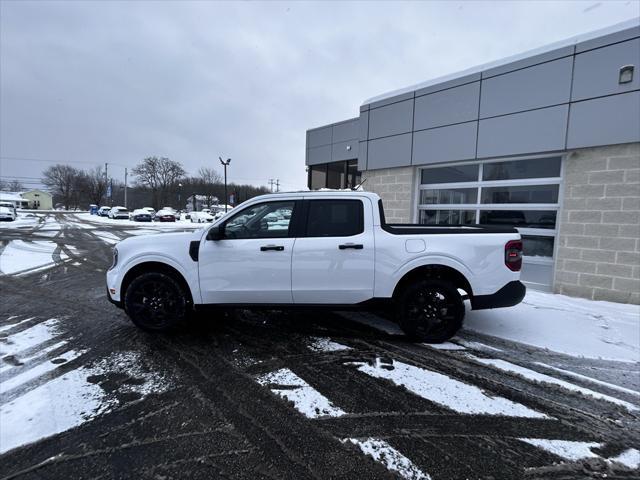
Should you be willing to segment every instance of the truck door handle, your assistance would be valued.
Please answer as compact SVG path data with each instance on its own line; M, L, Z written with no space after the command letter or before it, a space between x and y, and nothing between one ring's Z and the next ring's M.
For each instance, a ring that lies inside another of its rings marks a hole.
M355 249L359 250L363 249L363 245L361 244L348 243L346 244L342 244L337 247L341 250L348 249Z
M264 245L266 246L261 246L260 249L262 251L282 251L284 250L284 246L272 245Z

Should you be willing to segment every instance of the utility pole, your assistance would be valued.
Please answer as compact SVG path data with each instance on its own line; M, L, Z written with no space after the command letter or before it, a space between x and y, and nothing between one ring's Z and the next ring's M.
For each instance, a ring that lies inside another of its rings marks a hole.
M279 192L279 187L280 183L279 179L276 179L276 192Z
M128 171L126 167L125 168L124 187L124 207L127 208L127 185Z
M110 203L111 205L109 206L113 207L113 179L110 179Z
M268 184L269 182L270 188L270 192L273 193L273 189L274 181L273 179L269 179Z
M229 165L231 160L229 157L225 162L220 156L219 158L220 162L224 167L224 180L225 202L225 213L227 213L228 196L227 189L227 168Z

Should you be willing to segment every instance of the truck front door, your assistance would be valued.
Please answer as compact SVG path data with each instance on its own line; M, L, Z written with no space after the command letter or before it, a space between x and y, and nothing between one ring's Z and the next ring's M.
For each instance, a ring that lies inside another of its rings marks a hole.
M291 226L297 212L299 202L284 199L276 201L270 201L248 206L232 216L220 227L221 238L214 240L206 240L201 243L199 254L199 272L200 286L203 303L214 304L292 304L291 283L291 260L294 242Z

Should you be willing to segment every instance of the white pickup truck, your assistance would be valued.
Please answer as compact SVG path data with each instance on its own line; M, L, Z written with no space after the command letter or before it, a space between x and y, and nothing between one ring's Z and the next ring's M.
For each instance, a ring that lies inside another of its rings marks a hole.
M252 198L211 225L193 232L133 237L118 243L114 251L113 264L107 273L108 300L124 309L134 323L143 329L157 331L171 329L188 318L191 312L214 306L289 308L293 307L364 308L380 305L393 306L399 326L413 339L434 343L448 340L461 327L465 311L463 300L469 298L472 310L512 306L524 298L525 287L519 280L522 261L522 241L517 231L510 227L401 225L385 223L382 201L376 194L356 191L322 191L272 194Z

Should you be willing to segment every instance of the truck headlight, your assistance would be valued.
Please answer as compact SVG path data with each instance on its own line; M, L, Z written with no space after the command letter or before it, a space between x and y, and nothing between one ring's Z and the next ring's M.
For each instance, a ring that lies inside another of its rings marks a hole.
M113 261L111 267L108 269L110 270L116 267L118 260L118 252L117 248L114 248L113 251Z

